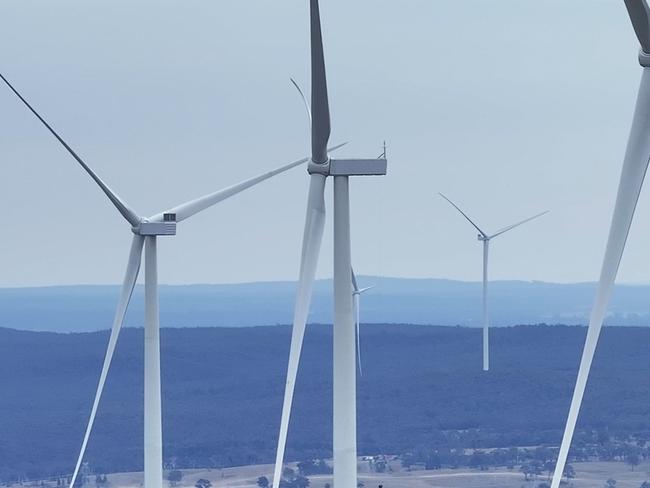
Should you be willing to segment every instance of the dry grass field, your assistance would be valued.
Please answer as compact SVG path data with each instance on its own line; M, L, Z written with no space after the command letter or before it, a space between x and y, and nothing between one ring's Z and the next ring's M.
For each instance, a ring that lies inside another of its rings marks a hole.
M523 474L517 470L495 469L484 471L462 469L456 470L449 469L430 471L424 470L408 471L400 469L398 465L393 464L393 472L380 474L367 472L367 463L359 461L359 480L368 488L376 488L381 484L385 488L533 488L548 480L546 475L525 482ZM642 482L650 479L650 463L643 463L633 470L624 463L590 462L573 464L577 477L570 482L574 488L605 488L606 481L610 478L617 480L616 488L639 488ZM183 478L176 488L193 488L196 481L202 478L211 481L213 488L257 488L256 481L258 477L264 475L271 479L272 465L254 465L235 468L183 470ZM142 473L117 473L109 475L109 488L142 488ZM324 488L326 483L332 483L331 475L310 476L310 488ZM93 480L85 486L95 488Z

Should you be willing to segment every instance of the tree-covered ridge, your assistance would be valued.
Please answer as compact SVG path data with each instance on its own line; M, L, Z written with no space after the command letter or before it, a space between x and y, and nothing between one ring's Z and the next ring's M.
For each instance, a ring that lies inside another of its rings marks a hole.
M363 376L358 378L359 455L447 452L444 450L508 448L514 446L558 446L568 408L586 329L578 327L519 326L492 330L493 371L481 372L481 333L479 329L401 325L363 325L362 330ZM290 338L290 326L247 328L162 329L163 400L165 459L176 467L221 466L273 462ZM31 478L70 472L81 441L108 336L107 332L75 334L32 333L0 328L0 480L21 476ZM650 439L650 387L646 378L650 357L650 328L605 328L584 405L576 442L586 442L603 432L609 439L628 438L641 442ZM86 459L97 473L142 469L142 329L126 329L121 337ZM288 444L289 461L331 456L331 331L329 326L309 326L307 332Z

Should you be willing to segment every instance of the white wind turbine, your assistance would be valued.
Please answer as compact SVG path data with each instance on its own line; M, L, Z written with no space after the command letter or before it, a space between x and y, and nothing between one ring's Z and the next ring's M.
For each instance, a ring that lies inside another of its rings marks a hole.
M482 230L453 202L443 194L438 194L443 198L457 210L479 233L478 240L483 242L483 274L482 297L482 316L483 338L483 371L489 371L489 321L488 298L488 266L489 244L490 240L507 232L521 225L548 213L548 211L545 211L516 223L503 228L490 235Z
M318 0L310 0L311 76L311 105L313 121L311 127L312 156L308 166L310 181L298 287L296 296L291 343L273 483L273 488L279 488L282 469L295 383L325 222L325 206L324 199L325 183L328 176L334 176L334 313L333 340L333 428L334 484L337 488L357 488L356 403L356 382L354 298L351 280L351 256L349 190L349 177L360 175L385 175L387 166L387 159L333 160L329 158L326 146L330 135L330 116Z
M145 329L144 354L144 487L149 488L159 488L163 486L163 477L160 363L159 323L157 268L157 236L176 235L176 224L275 175L307 162L309 158L301 159L240 183L182 204L148 218L139 216L114 192L98 176L16 90L1 73L1 78L15 94L76 160L97 184L130 225L133 236L127 267L93 404L81 448L70 484L73 488L83 459L120 331L139 272L143 246L145 250Z
M624 0L627 10L640 45L639 62L643 69L636 105L619 183L617 196L598 286L591 314L579 370L552 482L551 488L558 488L562 478L583 398L592 362L612 291L647 169L650 155L650 9L646 0Z
M361 351L360 338L360 299L362 294L367 291L375 287L374 286L370 286L362 288L358 287L356 276L353 270L352 270L353 302L355 314L356 330L357 358L359 374L362 375Z
M359 289L354 271L355 270L351 269L351 277L353 289L353 300L356 322L356 332L357 354L358 366L360 375L362 376L361 356L360 335L360 298L361 294L375 287L371 286ZM299 84L293 79L293 78L289 78L299 93L305 106L311 129L312 118L310 106ZM379 158L385 158L386 154L386 145L384 141L384 150L382 154Z

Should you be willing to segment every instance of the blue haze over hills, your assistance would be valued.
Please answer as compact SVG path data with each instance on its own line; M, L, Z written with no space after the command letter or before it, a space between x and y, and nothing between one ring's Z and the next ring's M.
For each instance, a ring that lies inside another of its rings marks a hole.
M285 324L291 322L295 282L261 282L256 283L209 285L164 285L160 289L161 325L166 327L247 326ZM478 326L480 322L480 283L437 279L409 279L361 276L360 286L376 286L363 295L361 316L364 323L397 323ZM24 330L78 332L106 329L110 327L119 290L117 286L80 285L30 288L0 288L0 326ZM562 284L518 281L495 281L490 286L491 323L496 326L545 323L574 325L586 324L595 290L595 283ZM650 325L650 285L618 285L609 310L608 325ZM320 280L315 283L310 323L331 323L331 280ZM137 286L125 324L129 326L141 326L143 314L143 286Z

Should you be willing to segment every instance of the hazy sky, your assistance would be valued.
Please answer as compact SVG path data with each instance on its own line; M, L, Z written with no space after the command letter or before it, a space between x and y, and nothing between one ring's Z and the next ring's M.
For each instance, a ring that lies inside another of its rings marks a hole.
M385 138L389 147L389 177L353 180L353 260L359 273L479 280L481 252L473 229L436 195L443 190L489 231L549 208L552 213L493 242L491 275L495 278L558 281L595 280L598 275L641 70L636 59L638 47L621 0L490 0L321 0L332 115L332 142L352 141L340 155L374 158ZM293 76L309 90L307 0L59 1L4 0L0 14L0 67L71 144L138 212L147 215L308 154L308 129L303 107L288 79ZM0 237L0 286L120 282L131 235L129 227L81 169L7 89L0 87L0 200L4 214ZM230 282L296 278L308 180L305 168L297 168L180 225L176 238L160 238L160 280L167 283ZM650 189L642 196L619 278L623 282L650 281ZM331 276L331 218L327 227L319 275Z

